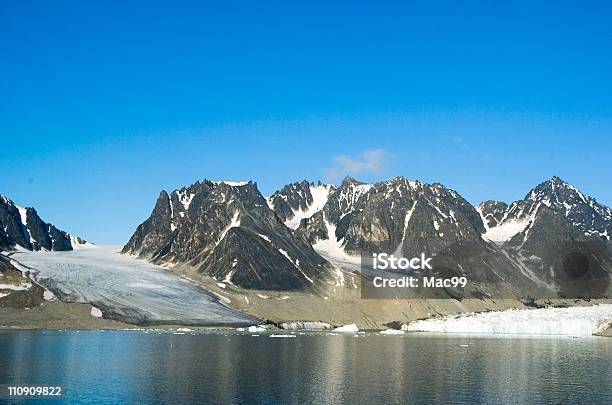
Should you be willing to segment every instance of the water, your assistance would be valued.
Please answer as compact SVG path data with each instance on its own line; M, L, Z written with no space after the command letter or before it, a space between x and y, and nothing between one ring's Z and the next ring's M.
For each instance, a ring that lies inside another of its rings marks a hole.
M505 337L428 335L382 336L374 334L354 335L299 334L294 338L271 338L267 335L256 336L216 332L176 334L169 332L53 332L16 331L0 333L0 384L57 384L65 386L66 399L73 403L307 403L325 404L334 403L366 404L383 403L571 403L612 404L612 339L591 337Z

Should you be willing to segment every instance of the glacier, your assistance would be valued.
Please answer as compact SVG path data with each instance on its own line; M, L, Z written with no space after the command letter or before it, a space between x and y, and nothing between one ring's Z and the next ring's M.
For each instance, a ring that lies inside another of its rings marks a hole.
M136 258L120 254L118 247L99 246L70 251L37 252L25 251L10 252L8 256L15 267L22 271L30 271L36 281L62 301L66 302L91 304L102 312L105 317L129 323L145 325L173 324L203 326L246 326L262 323L258 319L239 312L231 308L209 292L185 280L167 269Z
M612 319L612 304L601 304L585 307L552 308L534 309L526 309L464 314L432 319L414 321L404 326L403 330L417 332L469 333L486 334L509 334L585 336L595 334L599 329L601 324Z

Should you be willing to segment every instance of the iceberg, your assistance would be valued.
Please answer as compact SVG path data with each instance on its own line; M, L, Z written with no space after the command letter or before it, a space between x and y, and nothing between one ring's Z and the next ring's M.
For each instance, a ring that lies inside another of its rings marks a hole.
M356 324L348 324L350 325L346 325L333 329L334 332L339 332L354 333L359 331L358 326L357 328Z
M536 309L528 309L501 311L482 313L472 313L425 320L414 321L403 327L405 331L424 332L499 334L557 335L585 336L594 335L604 322L612 319L612 304L602 304L585 307L554 308Z
M265 325L252 325L247 328L247 331L252 333L259 332L263 332L267 330L267 329Z
M92 317L101 318L103 317L103 315L102 311L98 308L94 306L92 306L90 313Z

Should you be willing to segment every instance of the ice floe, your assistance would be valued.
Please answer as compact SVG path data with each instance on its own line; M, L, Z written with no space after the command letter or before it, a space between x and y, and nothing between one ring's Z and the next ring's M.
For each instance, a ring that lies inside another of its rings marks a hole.
M356 324L348 324L350 325L346 325L333 329L334 332L339 332L354 333L359 331L358 326L357 328Z

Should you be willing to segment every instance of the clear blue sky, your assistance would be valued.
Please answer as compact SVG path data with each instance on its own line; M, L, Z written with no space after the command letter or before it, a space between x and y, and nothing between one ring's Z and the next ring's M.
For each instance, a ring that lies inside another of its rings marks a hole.
M608 205L612 205L611 163L612 157L612 7L608 3L522 2L500 5L495 2L334 3L228 3L221 6L198 2L175 5L152 2L14 2L0 5L0 192L22 205L35 206L44 219L95 242L122 244L149 214L161 189L171 190L201 179L256 180L265 196L286 183L303 179L316 180L362 167L353 177L369 181L400 176L448 185L475 204L484 199L516 200L541 181L556 174ZM364 151L379 150L379 166L358 163Z

